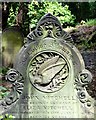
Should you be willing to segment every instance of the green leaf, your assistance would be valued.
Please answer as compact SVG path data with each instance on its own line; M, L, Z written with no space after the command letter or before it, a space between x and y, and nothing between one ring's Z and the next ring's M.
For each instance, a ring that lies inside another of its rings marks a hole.
M7 89L5 87L1 86L0 87L0 91L7 91Z

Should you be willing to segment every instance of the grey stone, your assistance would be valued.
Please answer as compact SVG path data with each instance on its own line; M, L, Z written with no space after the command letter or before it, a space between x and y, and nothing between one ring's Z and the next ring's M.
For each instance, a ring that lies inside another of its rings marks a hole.
M70 35L64 31L63 30L60 23L57 18L52 15L49 13L42 17L37 26L35 30L28 35L27 38L26 42L19 52L16 58L13 69L8 71L6 78L8 80L13 83L13 89L9 96L0 102L0 110L1 114L5 112L5 113L9 113L13 115L17 118L94 118L94 99L92 99L89 95L86 90L86 86L90 83L92 79L92 75L89 71L85 69L85 65L82 57L80 53L77 49L72 43L72 39Z

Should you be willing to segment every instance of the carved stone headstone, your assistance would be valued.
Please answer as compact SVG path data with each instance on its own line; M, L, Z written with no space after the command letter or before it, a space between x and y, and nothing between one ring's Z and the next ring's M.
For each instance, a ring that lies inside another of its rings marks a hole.
M6 79L12 83L13 87L12 92L5 99L0 102L0 112L3 113L9 113L13 115L17 118L72 118L94 118L94 101L89 95L86 90L86 87L91 80L92 80L92 76L90 72L87 70L85 68L84 62L82 57L80 53L77 49L72 43L72 39L69 34L64 31L63 30L60 23L57 18L53 16L49 13L41 18L35 30L28 35L26 41L24 45L21 49L17 56L17 58L14 64L14 68L8 71L6 78Z

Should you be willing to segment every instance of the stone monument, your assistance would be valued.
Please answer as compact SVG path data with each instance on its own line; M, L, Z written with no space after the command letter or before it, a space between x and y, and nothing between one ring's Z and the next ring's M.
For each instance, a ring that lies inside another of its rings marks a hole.
M23 46L24 36L21 32L19 28L17 27L13 27L15 26L8 28L7 27L4 31L3 29L2 36L2 65L6 67L12 66L13 63L15 59L16 55L19 51L22 46Z
M42 17L37 26L35 30L30 33L29 34L24 45L19 52L16 58L13 69L9 70L6 76L6 80L10 81L12 85L12 92L5 98L1 101L0 102L0 110L1 114L3 114L8 113L13 115L17 118L94 118L94 100L89 95L86 90L86 87L91 80L92 80L92 76L90 72L87 70L85 68L84 62L82 57L80 53L77 49L72 43L73 42L71 36L63 30L60 23L57 18L49 13Z

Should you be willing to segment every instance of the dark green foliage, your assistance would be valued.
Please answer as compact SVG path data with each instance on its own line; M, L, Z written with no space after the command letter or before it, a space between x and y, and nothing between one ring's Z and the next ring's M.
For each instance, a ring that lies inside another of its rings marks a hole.
M96 18L96 0L95 2L91 2L89 3L90 7L90 18Z
M15 23L16 25L16 16L18 12L19 7L19 3L18 2L16 3L12 2L14 3L11 3L9 12L9 16L7 22L8 26L14 26Z
M92 19L96 18L96 2L71 2L67 3L63 3L63 5L68 4L69 6L69 10L71 10L72 14L74 14L76 17L76 22L81 22L81 20L91 19L94 18Z
M16 117L15 116L7 114L3 115L0 115L0 120L12 120Z
M2 86L0 86L0 99L3 99L5 97L10 93L7 88L6 88Z
M22 2L24 3L16 2L8 2L7 5L8 10L7 11L9 10L9 12L7 12L8 19L7 22L7 26L12 26L16 25L16 18L18 14L19 10L19 9L23 9L23 21L21 26L20 27L22 31L25 36L29 33L29 31L34 29L39 19L45 14L49 12L56 16L60 21L63 27L71 26L75 26L76 24L81 22L83 19L85 22L90 20L96 18L96 2L60 2L62 3L58 2L54 1L55 2L47 1L43 2L39 2L36 0L37 1L27 2Z
M8 70L8 68L4 67L0 67L0 74L4 74L5 75Z
M62 6L62 4L57 2L41 2L33 1L35 2L27 3L23 3L23 21L22 26L20 26L22 30L26 37L27 33L28 35L29 29L30 26L30 29L34 29L34 28L41 17L45 14L49 12L57 17L60 21L63 26L65 26L66 23L66 25L70 25L70 26L74 24L75 16L71 14L71 10L70 12L69 7L68 5ZM10 7L8 21L7 20L8 26L12 26L16 25L16 17L18 13L19 8L21 4L17 2L16 4L14 3L11 4Z
M8 68L2 67L0 67L0 99L1 99L8 95L9 93L9 92L8 88L7 88L3 86L1 86L4 81L5 83L5 79L4 75L5 77L7 70L8 72Z
M60 21L63 26L65 23L70 24L70 27L73 23L74 25L75 16L71 14L71 10L70 12L68 5L66 5L63 7L61 3L55 2L42 2L42 3L35 1L36 2L31 2L28 7L29 9L28 16L29 14L30 23L30 27L33 28L37 25L36 24L41 17L45 14L50 13L56 16Z

